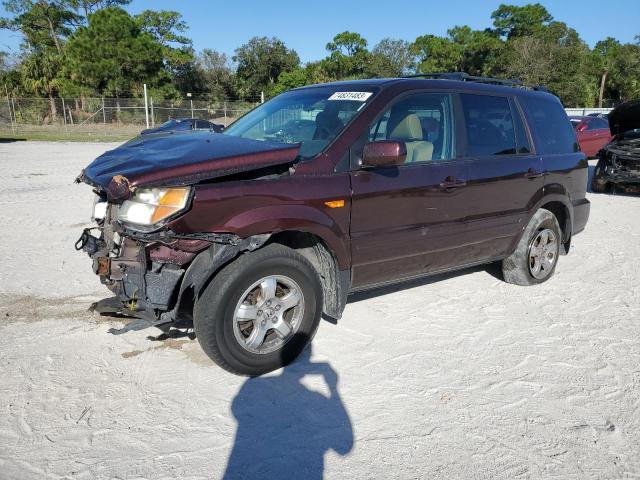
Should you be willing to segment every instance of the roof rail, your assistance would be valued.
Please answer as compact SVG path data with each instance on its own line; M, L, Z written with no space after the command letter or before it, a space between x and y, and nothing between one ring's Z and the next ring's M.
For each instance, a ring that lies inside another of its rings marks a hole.
M441 72L439 73L423 73L405 76L401 78L427 78L453 80L489 84L515 87L522 88L529 88L533 90L548 92L547 88L541 85L533 86L526 86L522 81L515 79L501 79L488 77L474 76L468 74L464 72Z

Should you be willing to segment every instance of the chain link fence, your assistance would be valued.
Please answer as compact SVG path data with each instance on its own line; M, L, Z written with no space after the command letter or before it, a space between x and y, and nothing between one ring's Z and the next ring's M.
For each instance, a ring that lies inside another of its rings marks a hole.
M88 138L133 137L147 126L147 113L149 127L157 126L172 118L200 118L226 126L259 104L259 100L254 101L234 100L155 100L150 96L146 113L144 98L28 98L5 96L0 102L0 134L17 136L30 133L41 133L64 138L65 136L78 138L84 136Z

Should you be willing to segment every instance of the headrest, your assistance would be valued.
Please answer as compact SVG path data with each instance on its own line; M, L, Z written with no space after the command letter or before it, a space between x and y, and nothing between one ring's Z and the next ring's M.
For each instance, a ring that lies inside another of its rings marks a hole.
M422 127L419 118L416 114L412 113L408 114L394 126L388 138L408 140L410 141L415 140L423 140L423 136Z

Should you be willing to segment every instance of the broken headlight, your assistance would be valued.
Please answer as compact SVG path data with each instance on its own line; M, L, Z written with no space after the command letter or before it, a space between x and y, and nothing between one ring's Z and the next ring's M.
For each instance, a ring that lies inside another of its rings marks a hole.
M134 195L129 199L123 202L118 211L118 220L130 226L144 230L148 230L152 227L158 227L166 220L181 212L186 209L190 198L191 189L187 187L178 187L176 188L143 188L136 190Z

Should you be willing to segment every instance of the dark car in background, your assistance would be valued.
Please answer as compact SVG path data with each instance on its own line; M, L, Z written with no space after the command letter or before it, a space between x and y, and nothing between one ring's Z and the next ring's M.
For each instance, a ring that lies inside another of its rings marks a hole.
M611 140L612 136L609 128L609 124L606 118L595 116L570 116L570 121L574 127L581 150L590 158L596 157L601 148Z
M288 91L257 107L217 135L205 130L141 136L99 157L81 172L78 180L93 186L96 195L95 228L85 230L75 247L85 250L93 260L93 270L116 296L97 303L94 310L138 317L163 328L194 328L199 343L214 362L231 372L256 376L291 362L314 336L321 317L340 319L349 294L428 275L500 261L505 282L531 286L551 279L560 255L567 254L574 237L585 228L591 207L586 194L588 166L560 100L538 87L528 89L517 83L457 74L439 74L407 78L349 81L315 85Z
M158 127L146 129L141 132L141 135L156 133L160 133L195 130L210 130L214 132L220 132L224 129L224 125L217 124L206 120L194 118L180 118L178 119L170 119Z
M621 104L610 113L608 118L610 127L610 132L613 137L612 141L601 150L598 155L599 160L595 169L592 181L592 188L594 192L603 193L612 188L618 188L628 192L640 192L640 99Z

